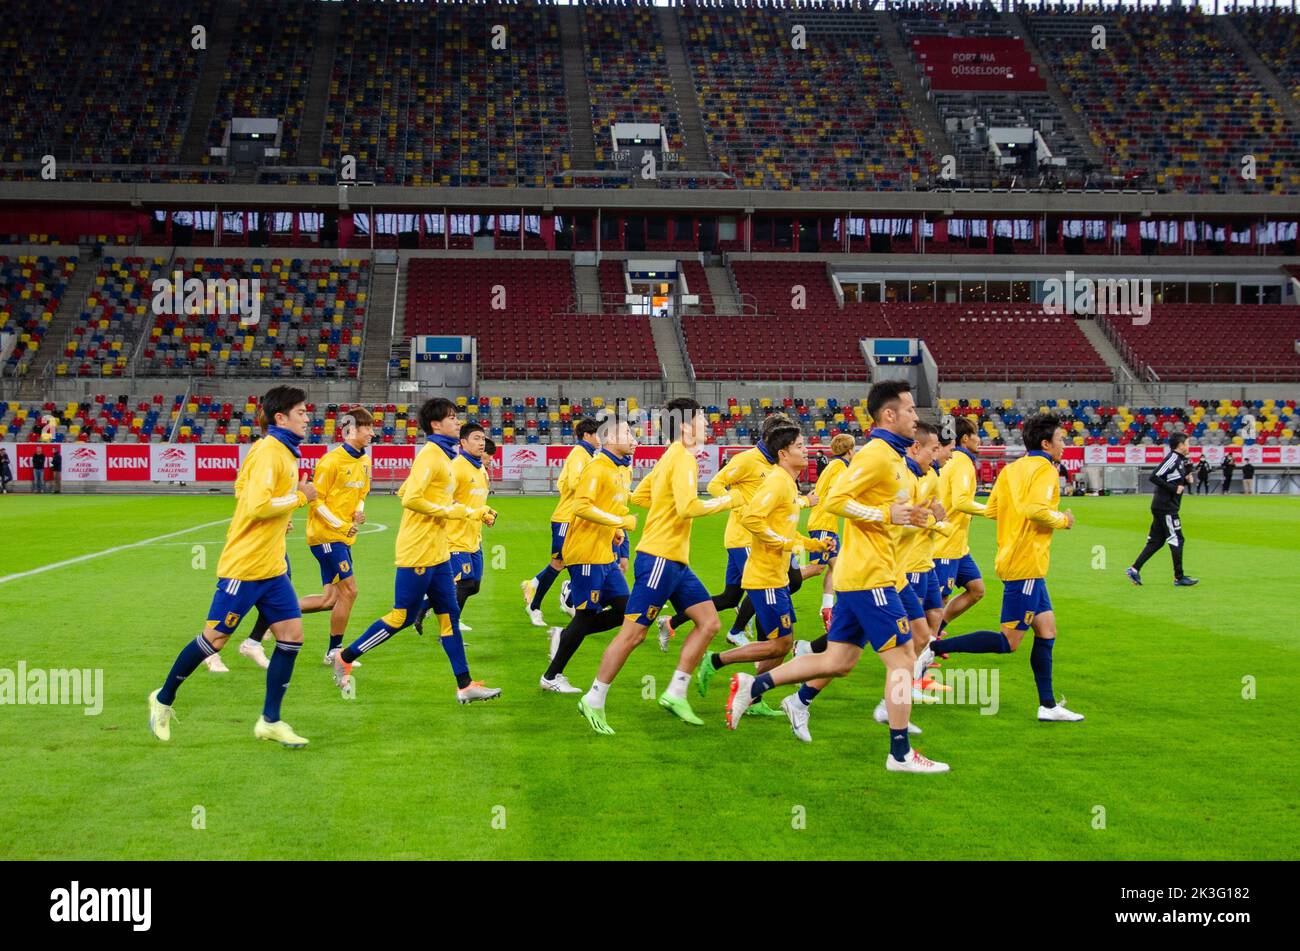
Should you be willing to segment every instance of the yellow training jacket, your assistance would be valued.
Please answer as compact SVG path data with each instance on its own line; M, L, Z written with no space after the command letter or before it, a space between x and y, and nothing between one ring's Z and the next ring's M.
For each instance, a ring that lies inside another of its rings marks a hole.
M463 454L458 454L451 464L454 479L453 500L469 509L480 509L487 505L488 491L488 475L486 464L476 465ZM463 519L446 522L446 528L449 551L475 553L481 545L482 519Z
M975 465L967 453L959 449L954 451L940 471L939 482L939 499L947 514L946 519L954 528L948 537L936 540L934 556L943 559L959 559L969 553L969 532L972 515L985 515L985 505L976 501L977 475Z
M934 568L933 553L936 537L952 530L948 522L936 522L932 516L926 529L910 528L902 538L901 565L905 573L927 572ZM927 506L938 496L940 474L930 467L920 478L908 471L913 480L913 504Z
M1007 465L997 477L985 513L997 520L997 552L994 569L1001 580L1010 581L1043 578L1047 575L1050 559L1050 545L1053 531L1067 526L1067 517L1059 511L1059 472L1048 457L1031 453Z
M735 454L707 485L706 490L710 496L717 497L730 493L733 500L724 535L724 545L728 548L744 547L750 545L750 535L741 522L741 516L744 508L754 496L766 477L775 466L755 447Z
M579 479L583 469L593 458L593 451L590 444L580 439L575 445L566 458L557 481L560 498L550 520L555 523L571 521L574 494L579 485Z
M629 512L628 499L632 475L630 467L616 463L609 453L602 450L582 469L581 481L574 496L572 514L562 553L565 564L607 564L616 560L612 545L615 533L622 527Z
M428 441L417 454L408 477L398 490L404 512L397 535L395 565L399 567L430 567L448 560L450 553L447 536L447 522L469 519L481 520L482 509L472 509L453 500L454 477L450 459L440 446Z
M836 481L847 471L848 461L842 457L835 457L826 464L821 473L813 490L820 502L810 512L807 527L810 533L815 530L829 531L838 533L840 529L840 520L826 509L826 499Z
M798 544L807 544L810 540L797 532L799 514L798 487L794 479L781 467L775 466L770 471L745 509L740 521L750 536L750 553L742 576L741 587L748 590L786 587L789 583L790 551Z
M910 475L903 457L882 439L872 439L854 455L846 471L832 486L825 504L829 513L845 516L844 535L834 574L835 591L855 591L890 586L897 587L902 574L896 555L896 529L891 525L889 507L895 502L908 500L911 492Z
M311 503L306 535L308 545L339 542L349 544L354 540L347 535L358 507L367 496L371 482L371 460L365 453L355 459L344 446L340 445L328 452L317 464L312 480L317 490L317 499Z
M680 442L673 442L638 485L631 498L632 504L648 509L642 534L635 551L683 563L689 563L691 525L694 518L730 509L734 503L732 495L723 495L704 501L697 496L698 465L693 453Z
M249 451L236 479L236 506L217 567L217 577L251 581L268 579L285 573L286 544L285 539L287 523L294 509L308 504L306 496L297 489L299 478L298 460L289 448L269 435Z

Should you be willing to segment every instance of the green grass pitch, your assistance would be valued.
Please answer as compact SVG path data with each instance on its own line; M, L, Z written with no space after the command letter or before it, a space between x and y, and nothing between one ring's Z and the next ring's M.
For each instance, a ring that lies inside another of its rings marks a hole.
M322 663L328 619L314 614L284 707L286 719L312 743L290 751L252 738L265 676L228 646L229 675L196 672L178 694L172 742L161 745L147 733L146 697L205 619L231 497L62 496L4 498L0 582L0 669L103 668L105 703L98 717L72 706L0 706L0 798L4 814L0 858L284 859L289 858L774 858L1293 859L1300 856L1294 737L1300 698L1300 637L1293 622L1300 511L1294 498L1192 498L1184 506L1189 572L1203 579L1198 588L1174 590L1166 552L1146 566L1146 587L1132 588L1122 573L1142 545L1149 518L1147 498L1070 499L1080 523L1056 536L1049 584L1058 619L1056 690L1088 718L1081 724L1039 724L1027 649L1005 657L953 657L945 666L1000 668L1000 711L983 717L974 706L916 707L917 748L954 768L944 776L889 775L883 768L888 736L869 716L883 684L880 664L870 656L814 703L811 746L795 741L784 719L748 718L735 734L723 726L726 677L693 704L707 726L687 727L649 700L666 685L676 658L647 639L612 689L607 712L616 737L595 736L576 711L576 699L538 691L547 641L522 612L519 581L543 566L552 499L499 498L500 523L487 531L485 592L469 603L467 644L473 675L505 690L498 702L461 707L437 638L404 631L364 660L355 703L342 701ZM367 508L372 525L354 549L361 594L349 633L353 636L390 607L397 501L378 494ZM973 549L989 583L989 596L955 626L957 632L996 625L1002 585L992 576L992 524L978 522ZM721 587L723 517L696 523L693 562L707 586ZM300 514L289 547L300 594L319 589ZM609 634L585 643L568 670L575 685L588 686ZM818 583L797 594L799 636L820 634ZM175 536L14 579L7 576L171 533ZM547 618L559 624L558 583L547 603ZM196 568L195 544L206 548L206 568Z

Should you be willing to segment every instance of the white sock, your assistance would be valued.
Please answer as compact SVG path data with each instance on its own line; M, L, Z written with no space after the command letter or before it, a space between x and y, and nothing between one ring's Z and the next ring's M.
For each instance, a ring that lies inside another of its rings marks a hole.
M833 608L835 601L835 596L832 594L823 594L822 601L822 609Z
M605 704L605 700L609 685L598 680L594 680L591 688L584 698L589 706L595 709L603 709Z
M670 684L667 690L668 695L677 699L685 699L687 688L691 678L691 674L683 671L675 671Z

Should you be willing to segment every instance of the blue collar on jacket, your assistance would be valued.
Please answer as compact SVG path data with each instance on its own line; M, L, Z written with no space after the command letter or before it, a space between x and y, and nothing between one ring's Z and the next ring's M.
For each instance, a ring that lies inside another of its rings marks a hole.
M450 436L445 436L438 434L431 434L428 438L429 442L436 444L445 452L449 459L454 459L459 451L459 441L458 437Z
M906 450L914 441L913 439L901 436L882 428L873 428L870 433L870 439L880 439L886 442L901 456L906 455Z
M601 453L611 459L616 465L623 466L630 466L632 459L631 455L625 456L618 456L606 449L602 449Z
M290 450L296 458L301 458L301 453L299 446L302 440L302 437L283 427L273 425L268 428L268 435L278 440Z

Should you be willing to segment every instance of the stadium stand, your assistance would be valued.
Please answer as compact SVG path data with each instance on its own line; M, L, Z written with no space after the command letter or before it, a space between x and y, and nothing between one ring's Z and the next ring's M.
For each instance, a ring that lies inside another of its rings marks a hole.
M1268 399L1244 400L1193 400L1181 406L1137 407L1107 405L1099 400L1068 400L1063 398L1050 402L978 399L940 399L938 414L973 417L984 445L1024 445L1019 431L1025 419L1041 411L1059 414L1066 424L1070 445L1156 445L1165 442L1173 432L1185 432L1202 445L1292 445L1300 443L1300 413L1294 400Z
M60 376L122 376L149 321L152 282L163 274L167 261L162 258L146 259L134 256L119 259L110 256L103 259L84 305L55 366L55 373Z
M1089 11L1077 13L1045 12L1029 8L1024 15L1037 45L1109 163L1109 172L1117 180L1141 183L1166 191L1295 193L1300 190L1300 134L1291 128L1239 55L1217 33L1211 20L1194 8L1124 13ZM1243 180L1239 158L1246 154L1256 155L1258 180ZM1092 52L1090 44L1094 26L1106 28L1106 49Z
M940 399L935 414L973 417L985 447L1022 446L1020 428L1027 417L1049 411L1064 418L1070 445L1159 445L1174 432L1186 432L1202 446L1300 445L1300 412L1295 399L1193 400L1177 406L1111 406L1100 400L1059 399L1045 402L1007 399ZM249 443L257 433L257 395L241 399L159 394L140 396L99 394L62 405L51 401L0 402L0 434L9 441L39 442L45 417L55 419L54 442L167 442L174 428L176 442ZM834 398L731 398L724 404L706 406L712 439L726 445L748 445L756 439L767 414L785 412L801 425L810 444L822 445L841 431L861 440L871 427L864 400L838 401ZM456 398L462 418L479 422L498 443L558 445L572 443L574 420L596 416L608 401L601 397L561 400L540 396L520 398L482 396L477 399ZM417 403L365 403L375 417L377 444L418 443L423 437L416 422ZM341 440L337 420L349 404L308 404L313 419L306 442L331 444ZM637 400L631 397L627 408L637 411Z
M1233 11L1232 21L1238 29L1294 99L1300 102L1300 50L1300 17L1281 9L1266 10L1262 9L1250 10L1242 9Z
M178 258L173 266L204 280L260 281L260 320L253 326L241 322L241 314L162 314L157 317L140 356L141 372L160 375L259 375L350 379L358 376L369 284L369 261L276 259L266 261L231 258L217 259L197 258L192 261Z
M48 0L37 10L0 17L0 47L4 52L9 89L22 91L20 95L7 95L0 110L0 158L10 162L35 162L48 153L63 163L176 165L205 53L190 46L192 24L213 22L214 0L126 0L109 4L85 4L70 0ZM40 28L32 28L38 14Z
M1150 321L1140 325L1126 318L1104 317L1099 318L1112 340L1130 365L1142 371L1155 370L1156 379L1167 381L1191 380L1249 382L1300 381L1300 356L1294 347L1300 338L1300 307L1281 305L1166 304L1153 307Z
M924 341L938 365L940 380L1109 381L1113 374L1071 317L1047 315L1038 306L1007 304L900 303L846 305L846 312L855 314L860 336L917 337Z
M316 22L303 14L302 0L261 0L243 6L208 131L208 145L220 147L228 123L232 117L281 119L280 161L289 166L301 158L297 150L309 82Z
M322 166L336 167L344 154L356 156L359 180L390 184L466 186L556 186L564 184L559 173L568 167L569 146L561 51L554 8L548 5L481 4L348 4L342 10L325 127ZM492 49L489 27L505 25L508 42L504 50Z
M586 378L658 379L661 373L647 316L620 316L617 330L606 316L575 313L571 267L568 261L540 260L433 259L412 259L407 274L405 329L408 334L460 334L477 336L481 376L499 379ZM496 287L509 288L504 310L492 306Z
M930 158L921 135L907 120L902 105L902 85L894 75L871 15L842 11L843 32L823 32L806 52L791 50L789 40L795 12L747 7L703 7L691 5L679 9L683 42L693 72L711 155L718 168L732 175L736 188L906 190L930 171Z
M685 143L669 73L663 40L653 7L587 6L581 21L584 47L584 65L591 106L598 167L614 167L610 127L615 122L658 123L667 131L670 152L679 153L685 149Z
M0 256L0 330L15 333L15 345L2 367L4 376L19 376L26 372L45 336L77 264L77 258L22 255L16 257Z

